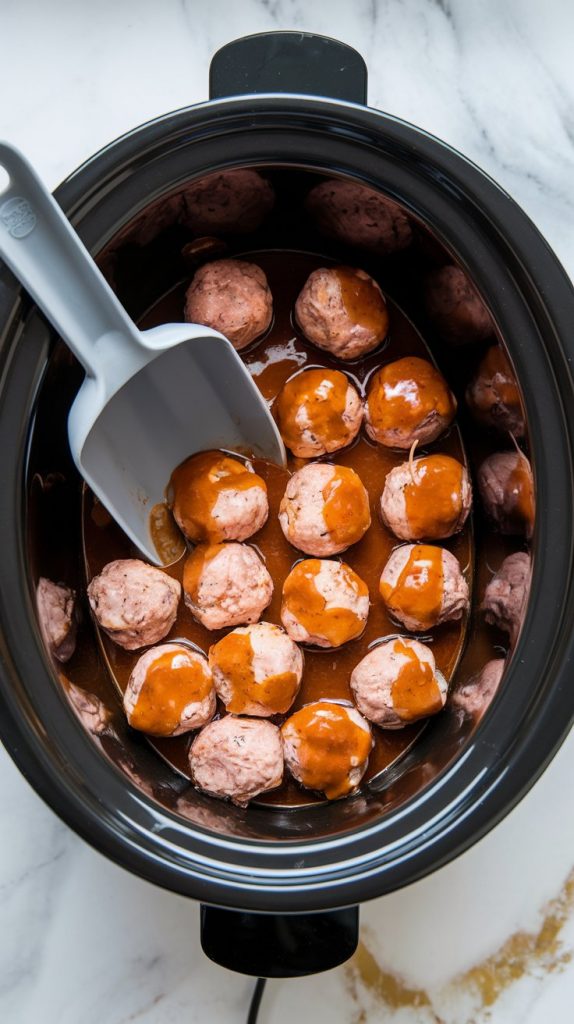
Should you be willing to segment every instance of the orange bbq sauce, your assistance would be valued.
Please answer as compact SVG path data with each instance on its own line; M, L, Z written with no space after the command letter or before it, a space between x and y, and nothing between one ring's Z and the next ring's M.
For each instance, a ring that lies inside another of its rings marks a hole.
M195 454L180 464L172 474L168 490L173 496L173 511L185 534L193 543L219 543L225 536L213 514L219 495L229 489L244 491L256 487L266 490L264 481L256 474L247 469L244 462L216 451L209 451Z
M409 523L411 539L438 539L448 537L455 531L460 520L462 509L462 496L463 466L457 460L445 455L433 455L413 461L413 477L404 489L405 508Z
M370 421L374 429L385 431L401 430L411 434L434 411L446 421L450 422L456 413L456 402L444 378L429 361L416 357L406 357L386 365L374 374L369 387L367 401Z
M364 628L364 621L351 610L344 608L327 608L325 599L315 586L314 578L321 571L321 559L305 559L297 564L286 579L283 589L283 604L304 627L310 635L322 637L334 647L338 647L360 635ZM368 596L368 587L346 564L341 563L341 569L349 585L353 587L359 597Z
M394 651L409 660L402 666L391 690L394 711L403 721L409 721L438 712L443 706L441 692L430 664L419 659L415 651L400 640L394 640Z
M279 393L273 405L273 412L285 444L295 455L299 455L301 446L305 444L303 437L304 431L311 433L324 452L333 452L344 446L353 438L343 417L347 402L347 392L351 381L340 371L314 368L306 370L287 381Z
M198 657L184 657L188 652L174 649L173 653L163 652L147 669L146 676L130 719L130 724L137 729L155 736L169 736L179 725L183 712L189 704L202 701L208 696L212 686L211 675L206 664Z
M260 703L268 709L270 714L285 714L290 708L298 689L297 675L292 671L273 675L266 678L260 683L256 682L253 667L253 649L249 635L231 631L210 649L209 660L212 669L217 666L231 685L232 695L226 706L227 711L234 714L248 713L249 704L253 702Z
M370 754L372 743L371 733L354 723L343 706L322 702L305 707L292 716L285 724L284 729L295 730L299 738L298 757L302 784L309 789L324 792L328 799L334 799L346 795L354 788L349 779L351 769L363 764Z
M423 629L433 628L436 624L441 610L443 590L442 548L429 545L415 545L394 587L381 579L380 586L380 593L390 612L399 611L419 621Z

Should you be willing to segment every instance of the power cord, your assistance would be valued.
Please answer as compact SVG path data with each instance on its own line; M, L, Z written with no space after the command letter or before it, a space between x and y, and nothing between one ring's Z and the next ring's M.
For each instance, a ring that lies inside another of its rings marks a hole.
M262 998L265 988L267 982L267 978L258 978L253 991L246 1024L256 1024Z

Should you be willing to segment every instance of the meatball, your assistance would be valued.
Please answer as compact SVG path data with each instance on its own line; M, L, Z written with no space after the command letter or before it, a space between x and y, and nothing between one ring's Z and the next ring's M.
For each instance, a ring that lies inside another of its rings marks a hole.
M337 451L351 443L360 430L363 414L363 407L358 393L345 375L339 371L320 368L305 370L290 379L284 384L275 401L273 410L283 441L297 458L312 458Z
M271 577L254 549L247 545L236 543L224 543L213 545L200 545L188 557L184 566L183 583L185 602L195 619L211 631L256 622L272 599L273 583Z
M402 545L393 551L383 570L380 581L380 593L389 613L410 631L420 631L432 628L446 621L459 619L469 609L469 589L457 558L447 550L429 545Z
M301 682L303 670L303 657L299 648L279 626L266 622L235 629L210 648L209 661L216 689L228 712L263 717L287 713L295 698Z
M233 803L243 807L259 794L276 788L281 784L283 776L283 754L280 730L270 722L261 719L243 718L228 715L207 725L194 740L189 755L191 774L196 786L212 796L231 799Z
M179 582L160 570L137 559L120 559L107 564L99 575L93 578L88 587L88 595L91 608L100 627L114 642L128 650L133 650L159 642L167 635L175 622L181 591Z
M475 342L488 338L493 332L493 324L489 313L462 269L453 265L447 265L433 272L428 276L425 287L425 301L428 315L434 322L443 337L453 343Z
M299 470L291 477L280 505L279 520L286 539L295 547L307 554L322 556L329 556L343 551L360 540L370 526L371 521L368 494L357 474L350 468L323 463L310 463Z
M501 346L493 345L488 349L466 391L466 401L474 417L486 426L493 427L503 432L509 432L518 438L525 435L525 419L516 379L507 357Z
M320 268L311 273L297 299L295 306L296 319L305 337L319 347L344 360L354 360L374 350L387 336L389 319L385 300L378 284L362 270L344 267Z
M429 647L415 640L404 638L393 638L375 647L360 661L351 674L350 685L359 711L369 720L387 729L398 729L413 721L436 713L444 707L447 694L447 684L442 674L437 670L433 653Z
M230 540L242 541L257 532L266 522L268 515L267 489L264 480L255 473L250 462L238 460L218 451L200 452L186 460L171 474L170 489L173 495L172 508L174 517L185 536L194 543L217 543Z
M491 659L480 672L474 675L460 687L453 692L451 700L452 705L461 709L467 714L479 720L488 708L499 686L505 667L505 659Z
M126 226L114 243L115 248L122 245L131 244L143 247L149 244L160 234L178 221L182 213L183 203L181 192L165 197L163 197L150 205L138 216Z
M316 559L306 559L296 564L286 579L283 588L281 615L282 624L293 641L325 647L337 647L359 636L363 632L369 612L369 595L367 585L346 563Z
M368 723L355 708L327 700L321 700L306 706L291 716L283 725L281 731L283 740L285 761L294 778L305 788L323 792L329 800L349 795L357 789L366 770L373 743L371 731Z
M238 351L243 349L267 330L271 322L273 313L271 293L263 270L254 264L234 259L224 259L207 263L198 269L186 293L184 316L187 322L202 324L222 333Z
M181 222L197 235L225 233L246 233L256 230L273 207L275 197L272 185L256 171L249 169L234 169L205 177L189 185L182 194Z
M79 719L91 734L98 737L105 734L113 735L112 719L113 715L100 698L71 683L65 676L61 675L60 679L64 686L72 706Z
M123 699L124 709L129 723L133 728L154 736L177 736L205 725L210 721L216 711L216 699L212 676L207 660L204 655L181 644L169 643L147 650L137 661L131 673Z
M306 207L322 232L347 244L387 254L403 249L411 243L412 232L409 220L399 205L374 190L353 182L334 179L323 182L311 190L307 197Z
M415 440L422 444L433 442L451 423L456 411L456 401L445 380L435 367L425 359L414 357L407 357L390 363L378 370L371 380L365 409L367 434L375 441L385 446L410 449Z
M481 607L487 622L508 633L512 648L516 644L524 617L529 593L531 574L531 562L529 554L525 552L516 552L505 558L500 567L486 587Z
M485 511L502 534L509 535L523 535L530 539L533 533L535 509L533 477L529 461L523 453L515 451L508 451L493 454L485 459L478 471L478 484Z
M59 662L66 663L75 652L78 620L75 592L64 584L57 584L42 576L38 582L36 593L36 600L39 622L43 638L50 652Z
M384 523L398 538L405 540L438 539L450 537L462 529L471 508L472 494L469 476L465 467L455 459L445 455L431 455L417 460L405 462L391 470L387 475L381 501L381 512Z

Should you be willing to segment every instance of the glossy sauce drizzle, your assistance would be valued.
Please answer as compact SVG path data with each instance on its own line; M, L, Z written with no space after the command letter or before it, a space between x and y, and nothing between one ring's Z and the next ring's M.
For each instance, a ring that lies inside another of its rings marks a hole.
M206 664L197 657L190 657L186 651L174 650L173 653L164 652L148 667L143 685L131 716L131 724L135 728L155 736L169 736L178 726L185 708L192 703L203 701L208 695L212 687L211 677Z
M213 514L220 495L227 490L244 491L257 487L265 489L265 484L261 478L248 470L244 462L218 452L210 451L195 454L180 464L173 472L169 485L169 492L173 494L173 511L186 536L195 543L218 543L226 538Z
M400 430L409 433L415 430L431 413L435 412L449 422L455 414L456 404L445 380L430 362L416 357L406 357L386 365L373 376L368 393L368 404L370 420L374 427L382 431Z
M411 551L408 559L394 587L382 580L380 584L380 593L390 611L398 610L419 622L423 629L433 628L436 624L442 606L443 586L442 548L430 545L415 545Z
M327 528L337 545L348 547L361 539L371 524L368 496L359 477L353 470L343 466L336 466L332 477L322 490L322 495L324 500L323 517Z
M210 651L210 665L218 667L225 676L231 688L231 697L226 706L227 711L236 714L249 713L249 703L260 703L275 714L284 714L289 710L297 690L297 675L293 672L286 672L266 677L261 683L257 683L253 667L253 649L249 635L235 632L225 635Z
M405 721L409 721L428 715L434 714L442 708L443 704L439 687L430 664L419 659L415 651L399 640L395 640L394 645L394 652L403 656L408 660L401 666L398 676L393 684L391 692L394 710L399 717Z
M439 539L449 536L457 527L462 513L462 497L463 465L456 460L444 455L434 455L415 460L413 464L413 477L404 489L405 508L409 523L411 538L416 539Z
M385 301L377 287L370 277L359 274L352 268L339 266L336 270L341 292L341 298L346 311L351 321L372 332L382 340L387 334L389 319Z
M347 444L350 439L349 428L343 418L346 407L349 382L344 373L323 369L309 369L288 380L274 402L273 412L277 421L285 444L296 454L300 454L300 449L305 442L303 434L311 435L324 451L333 451Z
M352 768L362 765L371 752L372 740L370 732L353 722L344 707L324 702L306 706L289 719L284 732L290 733L295 732L299 740L298 751L301 779L306 788L323 792L330 800L346 795L354 788L349 776Z
M305 559L296 565L286 580L283 589L283 604L305 628L310 635L324 638L333 646L339 646L360 635L364 627L364 621L349 608L327 607L327 602L315 585L315 579L321 571L321 561L317 559ZM347 586L359 597L368 597L368 589L363 581L344 563L339 563L340 574Z

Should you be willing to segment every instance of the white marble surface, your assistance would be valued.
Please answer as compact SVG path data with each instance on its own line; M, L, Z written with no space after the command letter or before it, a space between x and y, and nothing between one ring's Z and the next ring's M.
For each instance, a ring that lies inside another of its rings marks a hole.
M0 135L22 147L52 187L98 148L139 122L206 97L209 54L237 35L277 28L298 28L338 36L363 52L370 69L369 101L420 125L462 150L499 180L531 214L572 274L574 268L574 72L571 51L574 9L568 0L314 0L98 0L1 0ZM367 953L355 967L304 981L272 983L261 1010L261 1024L285 1024L291 1018L341 1024L363 1021L402 1024L542 1024L572 1020L574 969L567 955L574 947L574 913L558 905L536 943L547 901L557 896L574 864L574 816L572 812L574 740L572 735L530 795L496 830L455 863L410 888L364 907L362 919L365 946L388 976L385 990L391 1006L369 985ZM237 1024L245 1019L251 982L218 969L204 959L198 946L197 907L129 876L90 849L55 818L28 787L5 754L0 755L0 1020L16 1024L100 1024L210 1022ZM504 944L517 930L528 934L511 947L514 958L503 960ZM511 974L522 976L497 992L497 985ZM482 975L464 973L486 959Z

